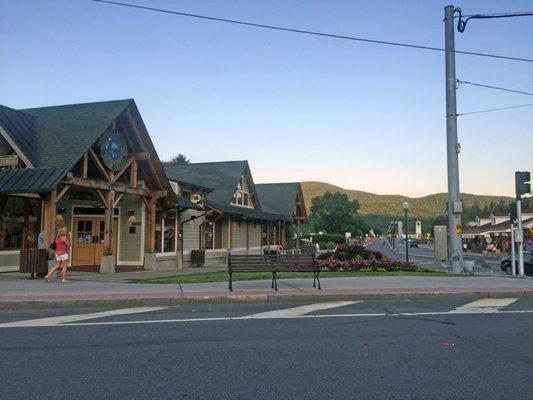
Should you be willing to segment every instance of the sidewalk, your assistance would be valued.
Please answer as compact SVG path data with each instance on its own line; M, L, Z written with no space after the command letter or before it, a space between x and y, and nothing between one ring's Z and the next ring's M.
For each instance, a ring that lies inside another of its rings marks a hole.
M184 284L139 284L127 283L127 279L132 279L143 272L115 274L128 276L111 281L108 274L105 281L100 280L101 275L93 274L89 277L82 274L71 274L69 284L61 284L56 281L48 283L42 280L32 280L26 277L0 275L0 309L28 308L77 307L95 306L168 305L195 302L228 302L241 301L256 302L294 299L305 301L314 301L369 298L397 298L421 296L456 295L477 294L487 296L517 296L533 294L533 278L517 279L509 277L450 277L398 276L322 278L322 290L312 289L312 278L305 278L278 280L278 292L271 289L269 280L234 282L234 292L228 292L227 282ZM184 269L182 273L190 273L191 269Z

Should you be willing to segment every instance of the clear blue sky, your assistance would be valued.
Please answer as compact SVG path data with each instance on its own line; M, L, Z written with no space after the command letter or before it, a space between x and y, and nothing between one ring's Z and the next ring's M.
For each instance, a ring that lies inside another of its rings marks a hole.
M161 158L183 152L195 162L240 159L249 159L256 182L321 180L347 188L385 194L404 194L416 196L446 191L444 53L374 45L256 29L99 4L84 0L3 0L0 16L0 104L20 108L134 97ZM122 0L133 3L188 12L333 33L443 47L443 8L449 1L264 1ZM459 119L461 191L470 193L513 195L514 170L533 170L533 107L463 117ZM456 49L533 58L533 17L470 21L465 33L456 33ZM458 55L456 68L460 79L533 92L533 64ZM458 111L464 112L529 103L532 97L464 86L458 91ZM457 4L466 14L532 11L532 1L463 1Z

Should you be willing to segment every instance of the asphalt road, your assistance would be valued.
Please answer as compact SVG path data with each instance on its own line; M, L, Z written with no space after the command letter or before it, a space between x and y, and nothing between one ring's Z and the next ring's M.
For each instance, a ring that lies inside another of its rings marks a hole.
M434 258L434 250L421 245L417 248L409 248L409 257L410 261L421 265L426 265L436 267L442 263ZM391 250L388 244L382 245L381 239L368 246L369 249L379 251L385 254L389 257L396 260L405 260L406 257L405 252L405 242L398 240L395 241L395 249ZM488 258L484 259L492 268L492 274L497 275L506 275L500 268L500 261L498 260ZM474 257L467 253L464 254L464 259L468 261L474 261L479 258ZM477 267L475 272L482 273L489 273L487 269ZM503 258L506 255L502 255Z
M508 305L493 313L478 312L455 314L448 312L473 302L476 297L447 297L394 301L369 301L308 312L305 317L275 318L261 313L303 306L299 303L188 305L126 315L114 315L86 320L77 325L63 321L64 325L9 328L0 325L0 394L7 399L329 399L527 399L533 392L533 348L530 344L533 321L533 298L502 300ZM0 324L46 317L81 315L105 310L82 309L78 310L0 311ZM258 319L235 319L254 314ZM41 319L36 325L50 323Z

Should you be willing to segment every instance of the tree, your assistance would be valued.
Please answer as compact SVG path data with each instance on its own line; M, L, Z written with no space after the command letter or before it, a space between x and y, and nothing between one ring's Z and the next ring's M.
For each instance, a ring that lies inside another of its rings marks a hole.
M175 165L188 164L190 163L190 159L187 158L184 154L180 153L176 156L172 157L170 161L167 162L167 164Z
M346 231L356 235L361 235L369 231L368 227L364 221L357 215L360 205L357 200L350 201L345 193L337 192L335 193L327 192L322 196L312 198L311 213L315 221L315 230L323 230L330 233L344 234Z

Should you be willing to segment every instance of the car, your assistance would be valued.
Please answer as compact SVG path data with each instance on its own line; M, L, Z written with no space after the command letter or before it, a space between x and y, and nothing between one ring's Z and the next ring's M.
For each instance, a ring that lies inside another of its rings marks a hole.
M418 242L416 241L411 241L409 247L414 248L418 248Z
M524 273L527 275L533 275L533 252L525 251L524 254ZM507 274L511 275L512 271L511 270L511 256L506 256L501 261L501 270ZM516 254L516 270L518 273L518 254Z

